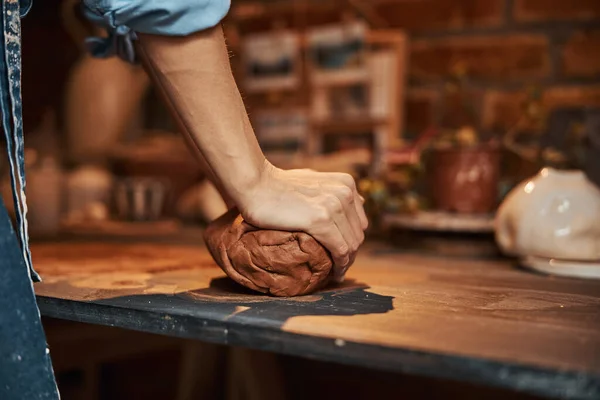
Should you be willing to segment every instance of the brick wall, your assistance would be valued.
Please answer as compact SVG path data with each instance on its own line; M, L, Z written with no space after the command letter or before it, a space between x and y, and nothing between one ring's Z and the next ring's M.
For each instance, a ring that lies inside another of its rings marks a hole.
M406 100L406 125L409 131L420 131L433 122L451 126L464 122L453 98L443 96L444 84L457 62L466 68L471 80L469 92L475 102L478 121L483 127L500 131L511 125L519 115L527 86L534 84L542 88L542 102L550 108L568 106L600 105L600 0L415 0L411 1L379 2L378 10L391 26L407 30L411 36L409 87Z
M442 96L444 84L457 62L466 68L471 78L469 93L475 99L477 120L483 127L502 131L517 119L527 86L534 84L542 88L544 103L549 106L600 104L600 0L369 0L364 3L370 3L388 26L405 30L411 37L409 88L406 99L406 126L411 133L419 132L432 122L455 127L468 119L457 105L457 98ZM349 3L338 0L307 0L308 7L302 11L297 8L283 7L274 13L291 26L307 26L330 22L339 18L341 8ZM242 32L270 29L270 21L257 18L248 20L240 25ZM283 5L285 1L272 1L267 7L275 11L273 4Z

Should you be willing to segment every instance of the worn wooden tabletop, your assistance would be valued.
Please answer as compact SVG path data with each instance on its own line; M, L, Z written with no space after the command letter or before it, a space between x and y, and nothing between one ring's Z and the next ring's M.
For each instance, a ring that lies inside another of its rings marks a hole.
M600 282L542 276L519 270L506 261L487 261L448 259L399 252L380 246L367 246L362 250L345 283L308 296L284 299L267 297L246 291L226 279L201 245L139 244L97 242L40 243L33 247L34 262L45 281L36 285L40 311L46 316L242 346L376 368L459 380L513 389L549 397L600 399Z

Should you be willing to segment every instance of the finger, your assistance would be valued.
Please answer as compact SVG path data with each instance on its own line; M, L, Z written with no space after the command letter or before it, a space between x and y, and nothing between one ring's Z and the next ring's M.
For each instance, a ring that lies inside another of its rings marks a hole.
M356 249L353 249L356 251L360 245L364 242L364 230L362 227L362 223L359 217L356 205L354 203L350 204L346 211L346 216L349 222L353 232L354 237L357 243Z
M357 246L351 248L351 251L355 252L364 239L364 234L360 218L355 205L356 197L349 187L344 185L340 185L334 188L334 192L341 204L348 224L352 232L352 237L353 241L352 245ZM342 229L341 225L339 229Z
M341 202L336 197L333 201L339 202L334 206L330 208L332 211L332 217L334 222L345 241L347 246L345 250L347 257L344 257L343 262L334 264L334 274L342 275L349 266L352 258L356 252L361 242L360 241L351 225L351 223L346 214L346 210L343 209ZM358 232L362 234L362 231L358 230Z
M362 231L366 230L368 227L368 219L365 212L363 205L365 201L363 197L360 195L356 186L356 182L352 176L348 174L342 173L327 173L328 177L341 183L351 189L355 197L354 201L357 214L360 222L360 226Z
M330 252L334 261L334 269L345 268L348 264L350 260L349 255L355 251L358 245L346 216L345 211L341 202L333 193L329 192L329 194L322 195L320 199L321 203L321 211L320 220L315 227L317 234L322 230L325 242L321 242Z
M334 266L334 275L336 270L345 268L349 263L350 259L349 250L350 248L337 226L332 220L327 226L315 227L312 230L307 228L306 232L312 236L328 250L332 258Z
M368 221L364 207L364 203L365 201L363 197L362 196L358 195L359 201L355 201L354 204L359 221L360 225L360 228L364 231L367 229L369 224Z
M345 241L348 247L347 253L348 257L344 259L344 263L336 265L334 270L343 270L349 266L350 258L358 249L359 243L345 214L344 213L340 213L333 216L335 224Z
M350 256L350 260L348 264L345 268L341 269L334 269L333 278L334 282L340 283L344 281L345 279L346 274L349 269L354 263L356 257L356 253L355 253Z

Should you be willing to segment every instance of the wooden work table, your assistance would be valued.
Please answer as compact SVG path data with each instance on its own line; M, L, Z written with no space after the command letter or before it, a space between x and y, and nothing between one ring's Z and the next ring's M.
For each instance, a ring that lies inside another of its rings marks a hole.
M45 280L35 286L41 312L44 316L246 347L380 369L449 379L511 389L552 398L600 399L600 282L541 276L520 270L503 260L490 261L441 258L401 252L381 245L369 245L362 250L345 283L310 296L282 299L267 297L248 292L230 282L216 266L202 245L141 243L79 242L39 243L33 246L34 264Z

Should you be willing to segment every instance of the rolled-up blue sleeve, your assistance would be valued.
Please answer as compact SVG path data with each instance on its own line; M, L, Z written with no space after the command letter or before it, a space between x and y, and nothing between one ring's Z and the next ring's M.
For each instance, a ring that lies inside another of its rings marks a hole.
M230 7L230 0L83 0L84 14L93 22L108 30L108 38L88 38L86 42L89 50L97 57L107 57L115 54L131 62L135 61L135 54L133 48L133 42L136 38L136 33L142 33L171 36L184 36L216 26L226 15Z

